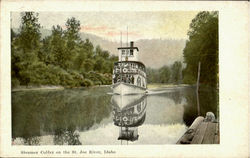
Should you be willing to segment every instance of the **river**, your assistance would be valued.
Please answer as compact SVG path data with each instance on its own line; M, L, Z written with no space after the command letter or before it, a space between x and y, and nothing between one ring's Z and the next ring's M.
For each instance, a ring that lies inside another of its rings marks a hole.
M142 96L129 96L123 97L112 95L110 87L99 87L56 90L36 90L12 92L12 144L15 145L116 145L165 144L175 144L199 114L205 116L209 110L215 114L217 119L219 118L218 95L218 90L206 88L201 88L199 92L199 97L200 107L197 107L197 95L196 97L195 87L160 88L149 90L149 94Z

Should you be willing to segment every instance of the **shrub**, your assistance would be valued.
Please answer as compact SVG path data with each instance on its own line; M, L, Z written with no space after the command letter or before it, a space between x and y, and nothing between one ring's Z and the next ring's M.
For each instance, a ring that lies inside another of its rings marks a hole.
M93 86L94 85L93 81L92 81L88 79L84 79L83 82L83 86L89 87L87 86Z
M11 87L14 88L20 85L20 81L16 78L12 78L11 81Z

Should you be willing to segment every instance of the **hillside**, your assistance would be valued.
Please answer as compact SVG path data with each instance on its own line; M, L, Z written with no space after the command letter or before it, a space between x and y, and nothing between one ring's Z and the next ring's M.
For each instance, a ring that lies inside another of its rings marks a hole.
M185 40L183 39L179 40L171 39L143 39L141 40L135 41L135 46L137 46L138 47L140 52L139 57L140 59L147 67L158 68L164 65L169 65L175 62L176 61L183 61L183 50L185 46ZM113 55L117 55L117 49L120 45L120 43L118 42L114 42L92 34L85 33L81 33L80 36L83 39L87 39L87 38L92 42L94 46L100 45L102 49L107 50ZM43 29L41 29L42 38L51 34L51 30ZM14 29L15 33L18 29ZM127 44L122 44L125 45Z
M182 52L185 46L185 41L184 39L180 40L166 39L143 39L141 40L135 41L135 46L137 46L138 47L140 52L139 57L140 59L146 66L154 68L158 68L164 65L168 65L172 64L176 61L183 61L183 56ZM117 46L118 48L121 44L117 42L113 42L91 34L81 33L81 37L82 39L86 39L88 38L96 47L96 45L100 45L104 50L108 50L112 55L117 55ZM123 45L127 45L125 44L123 43Z

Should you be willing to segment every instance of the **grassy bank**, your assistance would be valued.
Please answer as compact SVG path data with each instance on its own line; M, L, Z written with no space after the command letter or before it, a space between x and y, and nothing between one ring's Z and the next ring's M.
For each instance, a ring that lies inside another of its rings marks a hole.
M94 86L84 87L71 87L55 86L22 86L16 87L11 90L12 92L21 91L37 90L62 90L66 88L71 88L69 89L78 88L91 88L104 87L108 87L111 85L92 85Z
M12 88L11 92L12 90L12 92L21 91L38 90L56 90L54 89L58 90L62 90L65 88L62 86L17 86L19 87Z

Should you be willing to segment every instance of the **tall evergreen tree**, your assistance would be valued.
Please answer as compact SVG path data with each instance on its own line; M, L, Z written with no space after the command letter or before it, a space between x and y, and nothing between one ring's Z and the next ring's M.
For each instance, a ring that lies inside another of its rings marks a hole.
M62 67L64 69L68 68L69 64L70 65L69 61L70 55L67 51L66 40L64 36L64 33L62 29L59 25L52 27L52 32L51 36L49 49L50 49L51 54L51 58L53 58L53 64Z
M41 46L40 41L41 36L40 31L40 25L38 22L38 14L33 12L23 12L25 13L21 13L22 17L20 29L20 32L18 36L13 43L12 56L16 59L14 65L13 63L13 68L18 69L18 74L21 84L27 85L28 84L34 80L35 72L34 67L38 61L38 53L40 49Z
M80 28L80 21L75 19L74 17L68 19L65 25L66 25L65 37L66 39L66 49L63 55L67 61L65 64L65 69L69 69L73 68L74 64L73 63L77 55L77 51L76 47L81 41L79 34Z
M189 38L186 43L184 50L184 61L187 65L184 71L184 82L189 83L195 83L196 81L197 75L198 63L201 62L200 82L212 86L216 86L218 82L218 12L201 12L191 21L190 28L188 34Z

